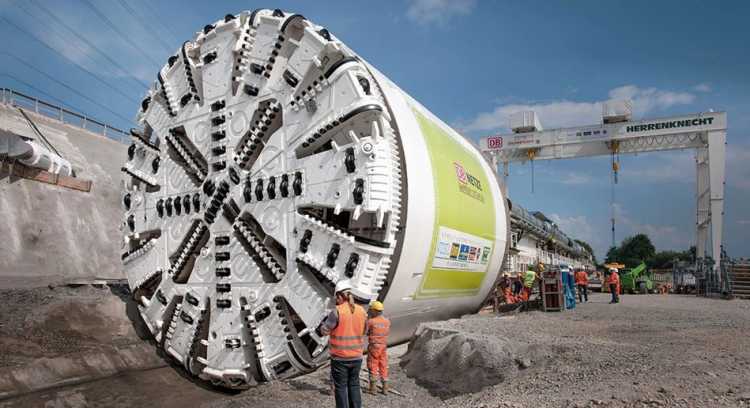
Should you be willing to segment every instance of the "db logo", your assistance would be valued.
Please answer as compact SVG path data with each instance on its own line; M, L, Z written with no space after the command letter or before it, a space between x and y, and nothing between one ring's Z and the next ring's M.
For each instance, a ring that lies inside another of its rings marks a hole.
M502 149L503 145L503 138L500 136L494 136L492 137L488 137L487 140L487 145L488 149Z
M454 161L454 165L457 178L460 183L465 184L467 183L467 175L462 165Z

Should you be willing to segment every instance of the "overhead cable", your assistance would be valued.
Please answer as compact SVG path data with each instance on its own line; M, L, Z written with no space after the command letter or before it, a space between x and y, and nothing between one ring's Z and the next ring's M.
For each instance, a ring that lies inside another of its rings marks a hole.
M93 77L102 84L123 96L127 99L135 103L139 102L131 96L126 94L106 81L97 74L89 70L57 50L35 35L26 30L4 17L0 16L0 20L11 26L34 39L48 49L54 53L65 59Z
M162 66L150 56L140 47L131 39L120 30L116 26L111 20L98 9L88 0L83 0L84 3L102 20L116 33L119 35L122 40L129 44L132 48L136 50L145 58L151 62L156 66Z
M14 59L32 70L72 92L91 103L109 112L129 124L135 124L132 120L124 117L111 109L104 104L94 100L79 91L73 87L63 82L49 74L39 69L32 64L17 56L9 53L0 51L0 55L4 55Z
M126 76L136 82L144 88L149 88L149 84L141 80L130 74L128 70L123 69L120 64L108 55L84 36L79 34L77 31L62 20L53 13L45 6L41 3L37 2L32 2L55 22L63 26L79 40L83 42L111 64L116 67L121 75Z
M173 47L171 47L158 35L150 27L145 24L145 19L138 13L134 9L130 7L125 0L119 0L120 4L146 32L152 35L164 48L168 53L173 53L174 51Z

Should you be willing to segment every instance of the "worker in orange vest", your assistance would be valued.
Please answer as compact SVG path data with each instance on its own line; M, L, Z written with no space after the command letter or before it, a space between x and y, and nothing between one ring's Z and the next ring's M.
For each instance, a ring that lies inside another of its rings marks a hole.
M369 310L369 318L366 324L366 331L368 336L367 361L367 365L369 373L369 387L368 391L371 395L376 393L378 377L382 382L382 387L381 392L385 395L388 391L388 369L387 342L390 330L390 321L383 316L384 306L380 301L375 301L371 303Z
M317 329L319 336L329 335L329 351L331 358L331 376L334 386L335 399L337 408L362 408L359 376L365 344L365 335L367 315L363 307L355 303L351 291L352 287L348 280L342 280L337 283L335 289L335 298L336 306Z
M520 295L523 287L523 272L519 272L516 274L516 278L512 280L512 293L516 300L520 299Z
M588 284L588 275L586 271L580 268L575 274L575 282L578 290L579 300L580 303L584 302L588 302L587 288Z
M607 283L610 289L611 294L612 298L610 304L619 303L620 280L617 268L609 268L609 274L607 278Z
M502 277L498 285L502 292L503 297L506 304L512 304L516 303L516 298L513 294L512 289L512 284L509 273L505 272Z

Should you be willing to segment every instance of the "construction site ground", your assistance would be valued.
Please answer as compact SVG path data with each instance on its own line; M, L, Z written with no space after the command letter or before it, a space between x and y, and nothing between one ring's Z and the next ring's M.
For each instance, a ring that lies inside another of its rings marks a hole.
M399 394L364 396L364 406L393 407L514 407L537 406L563 407L616 406L750 406L750 336L750 302L743 300L724 300L675 295L626 295L620 304L610 306L607 294L592 294L590 302L563 313L526 312L500 316L481 314L429 325L425 328L451 334L466 358L454 359L457 350L447 351L436 360L446 372L414 373L425 350L411 350L405 370L402 365L408 344L389 349L392 386ZM328 368L299 378L262 385L244 392L226 392L191 380L155 350L140 327L126 293L110 287L83 286L0 290L0 407L158 406L163 407L333 407ZM502 355L481 355L492 347L471 348L482 342L502 345L497 350L512 350ZM486 380L501 382L477 390L477 385ZM481 373L500 366L508 367L503 372Z

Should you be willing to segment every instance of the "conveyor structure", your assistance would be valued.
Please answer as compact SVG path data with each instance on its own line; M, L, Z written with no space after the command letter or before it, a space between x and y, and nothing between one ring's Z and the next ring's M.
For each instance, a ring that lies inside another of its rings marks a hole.
M508 208L491 165L472 144L443 123L325 29L298 15L276 10L258 10L228 16L206 26L169 58L142 103L137 116L142 128L134 130L123 169L123 265L140 313L159 345L191 374L226 387L238 388L313 371L327 360L327 339L314 331L332 307L333 286L341 279L351 280L358 301L382 300L392 321L392 344L407 340L419 322L454 317L477 310L493 286L504 259L509 231Z

